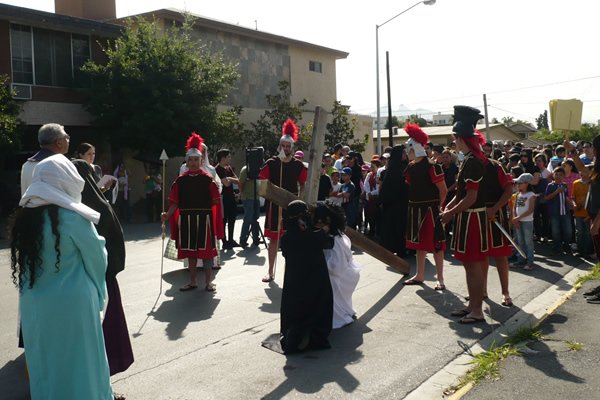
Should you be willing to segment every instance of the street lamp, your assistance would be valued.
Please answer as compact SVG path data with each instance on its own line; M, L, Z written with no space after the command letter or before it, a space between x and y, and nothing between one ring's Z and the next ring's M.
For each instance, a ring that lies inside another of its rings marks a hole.
M379 28L415 7L422 3L426 5L432 5L436 3L436 0L423 0L418 2L379 25L376 25L376 80L377 102L376 100L377 108L377 118L376 122L377 126L377 153L382 154L381 132L380 123L380 94L379 71L379 53L378 32Z

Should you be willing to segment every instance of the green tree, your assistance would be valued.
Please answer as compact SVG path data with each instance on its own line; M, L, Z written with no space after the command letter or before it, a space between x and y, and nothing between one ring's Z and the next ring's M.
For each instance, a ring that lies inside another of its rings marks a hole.
M244 125L239 119L244 109L240 106L236 106L228 110L217 113L214 131L214 134L210 140L206 143L209 149L209 154L215 155L218 150L222 148L228 148L232 150L240 148L244 143L244 136L245 132Z
M210 54L198 40L193 38L193 19L187 16L180 28L174 24L169 30L163 30L156 21L148 21L142 18L128 21L121 37L116 40L113 46L105 46L103 50L107 58L106 65L89 62L82 69L90 78L91 83L85 105L94 117L94 124L105 129L113 145L127 146L145 151L158 151L165 147L169 153L180 153L190 132L195 131L204 137L208 144L218 142L217 132L219 128L217 105L223 103L230 89L239 76L234 65L225 62L220 54Z
M392 127L398 127L401 125L397 116L392 116ZM385 129L389 129L390 127L390 121L389 116L386 120L385 126L384 127Z
M360 152L364 151L370 135L366 134L363 138L355 138L355 131L357 124L356 118L349 118L348 107L343 105L338 101L334 101L333 109L331 110L332 122L326 125L327 132L325 136L325 146L329 149L333 149L334 145L338 143L348 144L352 150Z
M515 122L514 118L509 116L504 116L506 117L502 117L501 120L504 125L509 126L515 124Z
M597 124L587 123L582 123L580 131L572 131L568 132L568 136L569 140L576 141L583 140L588 141L592 141L594 137L600 134L600 128ZM535 135L535 139L536 138L556 143L565 140L566 136L566 132L562 131L551 131L548 129L542 129Z
M548 111L546 110L545 109L543 113L539 115L539 117L535 119L536 123L536 126L538 130L544 129L548 130L549 129L548 116Z
M421 127L426 127L427 125L427 121L423 118L420 116L416 114L412 114L404 119L405 120L401 123L401 127L400 125L398 125L400 129L401 128L407 123L411 123L419 125Z
M5 155L18 150L20 146L19 123L18 117L21 107L19 103L13 99L13 93L11 90L9 83L9 77L6 75L0 75L0 154Z
M267 95L266 98L269 108L259 118L255 123L251 123L252 129L246 132L246 145L260 146L264 147L266 154L271 156L276 154L277 149L281 135L284 122L289 118L293 120L297 125L302 118L303 112L303 108L308 102L305 98L296 104L291 104L290 99L291 95L289 82L285 81L278 82L279 89L279 93L274 95ZM305 126L299 125L299 138L296 147L306 149L310 143L312 131L312 123Z

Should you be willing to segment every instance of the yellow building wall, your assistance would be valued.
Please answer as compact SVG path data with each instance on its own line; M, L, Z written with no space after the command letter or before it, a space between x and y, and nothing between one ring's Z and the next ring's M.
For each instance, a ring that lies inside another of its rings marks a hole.
M310 49L300 48L289 46L291 85L291 102L296 103L304 99L308 100L305 109L313 110L318 104L327 110L331 110L336 99L336 58L332 55ZM322 67L322 73L309 71L309 61L316 61L321 63Z

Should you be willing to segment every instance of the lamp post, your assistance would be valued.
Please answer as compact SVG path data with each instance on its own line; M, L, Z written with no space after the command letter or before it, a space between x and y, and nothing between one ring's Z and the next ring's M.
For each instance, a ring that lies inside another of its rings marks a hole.
M426 5L432 5L436 3L436 0L423 0L416 3L410 7L392 17L381 24L376 25L376 88L377 102L376 100L377 108L377 117L376 121L377 127L377 153L381 155L382 149L381 137L380 118L380 94L379 71L379 51L378 32L379 28L415 7L422 3ZM387 110L390 112L392 110Z

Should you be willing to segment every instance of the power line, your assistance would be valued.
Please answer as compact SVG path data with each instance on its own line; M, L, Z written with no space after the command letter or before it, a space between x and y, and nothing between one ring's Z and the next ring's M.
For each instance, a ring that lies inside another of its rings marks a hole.
M575 82L600 78L600 74L596 76L584 77L570 80L560 81L517 88L501 90L497 91L489 91L485 94L495 94L511 92L551 86ZM412 105L423 104L441 102L451 100L482 96L482 92L477 94L459 96L439 99L422 101L409 103L407 104Z

